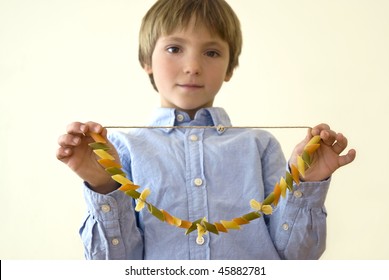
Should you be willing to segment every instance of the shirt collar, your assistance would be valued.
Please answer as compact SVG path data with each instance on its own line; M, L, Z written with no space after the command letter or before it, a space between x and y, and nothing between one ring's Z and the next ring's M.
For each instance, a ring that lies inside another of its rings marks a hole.
M229 117L226 112L223 108L215 107L211 107L209 108L203 108L197 111L195 117L192 121L188 114L177 109L173 108L158 108L155 112L151 124L153 126L216 126L220 128L215 128L219 134L223 134L225 131L224 127L231 126L231 123ZM170 133L174 128L164 128L165 133Z

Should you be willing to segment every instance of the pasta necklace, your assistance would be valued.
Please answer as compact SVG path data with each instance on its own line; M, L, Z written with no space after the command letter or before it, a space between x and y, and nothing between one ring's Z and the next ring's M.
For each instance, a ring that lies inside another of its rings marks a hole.
M300 177L304 179L306 170L310 167L313 153L320 147L321 136L314 136L305 146L301 155L297 155L297 165L293 164L290 167L290 172L286 171L285 176L280 179L275 185L272 192L261 202L251 198L249 202L252 211L230 220L221 220L217 222L208 222L205 217L194 221L188 221L172 215L162 208L161 210L146 200L152 191L147 188L140 192L137 191L140 187L127 178L125 174L122 170L122 166L116 162L114 157L107 151L110 149L105 138L99 134L95 133L89 133L95 142L89 144L94 153L98 156L98 162L112 178L115 181L120 184L119 190L123 192L137 201L135 211L140 212L143 208L147 207L148 211L156 218L172 226L185 229L185 235L197 230L198 239L203 239L203 235L209 232L217 235L221 232L226 233L230 230L239 230L243 225L248 224L252 221L259 218L263 215L272 215L273 207L277 206L281 197L285 198L287 190L294 191L294 184L300 185ZM151 129L160 128L166 129L171 128L190 128L194 129L199 128L213 128L220 132L226 129L259 128L265 129L274 128L310 128L307 126L224 126L221 125L217 126L105 126L105 128L147 128Z

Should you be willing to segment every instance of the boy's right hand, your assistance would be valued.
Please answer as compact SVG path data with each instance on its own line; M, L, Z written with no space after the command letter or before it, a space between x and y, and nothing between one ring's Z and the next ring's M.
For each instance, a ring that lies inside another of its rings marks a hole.
M59 137L58 142L60 146L57 150L56 155L57 159L68 165L69 167L93 188L93 190L99 193L106 194L113 191L117 188L117 184L97 161L98 158L88 144L95 141L87 134L90 132L99 133L105 138L107 138L107 130L97 123L91 122L84 123L74 122L67 126L67 133ZM114 147L107 140L107 144L112 148L108 152L118 161L119 157Z

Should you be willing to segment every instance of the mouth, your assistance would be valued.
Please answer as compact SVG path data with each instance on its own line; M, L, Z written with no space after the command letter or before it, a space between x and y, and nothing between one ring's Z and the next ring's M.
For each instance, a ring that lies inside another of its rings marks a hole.
M190 84L179 84L177 85L181 88L188 89L199 89L204 88L204 86L199 84L192 84L188 83Z

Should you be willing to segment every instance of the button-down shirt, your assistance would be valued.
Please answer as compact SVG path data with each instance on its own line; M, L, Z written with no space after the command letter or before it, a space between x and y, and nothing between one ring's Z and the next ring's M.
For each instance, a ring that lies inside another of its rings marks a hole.
M280 145L268 131L253 129L175 128L155 128L110 133L109 138L117 149L123 169L129 179L141 187L138 191L148 188L152 191L147 200L152 204L183 220L193 221L204 217L211 223L238 217L251 211L249 201L253 198L261 202L273 189L276 182L285 175L286 163ZM315 259L319 258L325 249L326 231L326 214L324 203L329 185L328 180L320 182L303 182L282 199L271 215L254 220L237 230L216 234L209 233L197 240L197 230L185 236L185 230L162 222L149 213L146 208L139 212L135 212L133 199L118 190L106 195L94 193L85 182L85 195L88 212L85 221L80 230L85 249L86 259ZM153 126L231 126L229 118L223 108L208 108L199 110L192 121L186 113L170 108L159 108L151 124Z

